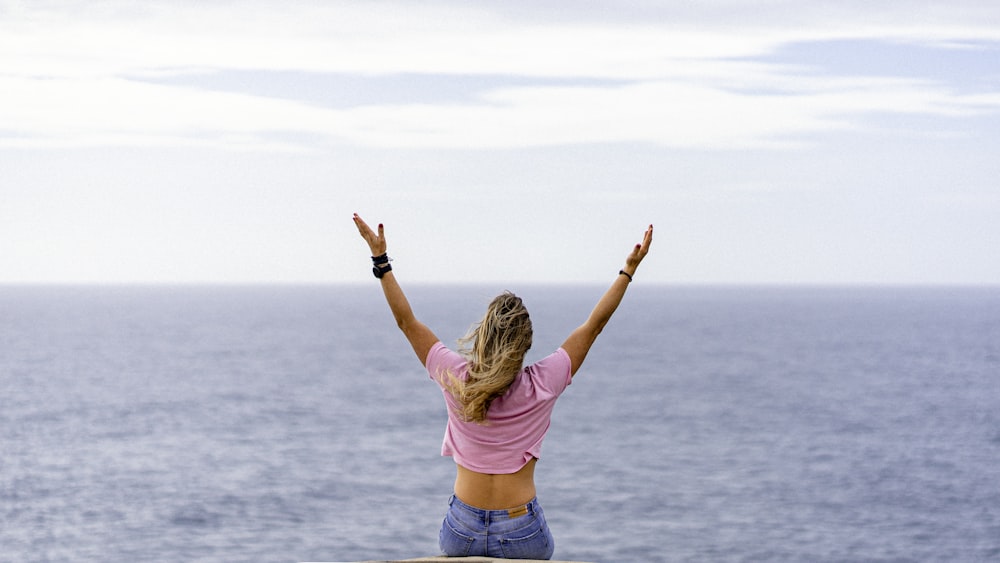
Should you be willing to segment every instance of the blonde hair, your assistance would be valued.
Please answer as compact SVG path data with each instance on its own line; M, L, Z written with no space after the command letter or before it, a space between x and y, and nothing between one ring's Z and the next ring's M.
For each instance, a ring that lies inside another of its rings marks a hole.
M506 290L491 301L484 316L463 338L459 339L460 351L468 360L468 375L464 382L451 373L447 374L445 386L459 404L460 409L456 413L462 420L484 424L491 402L506 392L522 368L525 355L531 346L533 332L530 318L521 298Z

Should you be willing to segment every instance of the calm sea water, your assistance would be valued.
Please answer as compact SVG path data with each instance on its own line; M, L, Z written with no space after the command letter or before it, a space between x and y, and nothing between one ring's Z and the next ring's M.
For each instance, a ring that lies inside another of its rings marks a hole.
M556 558L600 562L683 561L1000 561L1000 289L712 288L649 287L636 283L558 405L537 471L539 494L557 541ZM358 287L0 287L0 561L347 561L432 555L453 477L453 463L438 454L446 417L443 402L392 321L376 284ZM518 287L534 317L536 340L529 362L550 352L588 314L602 287ZM449 345L462 334L501 288L415 286L408 289L416 313Z

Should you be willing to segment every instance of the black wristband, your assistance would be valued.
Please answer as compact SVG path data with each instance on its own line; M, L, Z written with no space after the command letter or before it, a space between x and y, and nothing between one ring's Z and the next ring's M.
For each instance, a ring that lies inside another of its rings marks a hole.
M381 255L379 256L373 256L372 258L373 264L377 266L379 265L388 263L390 260L386 252Z
M376 278L381 279L386 272L392 271L392 266L386 262L381 264L373 266L373 273Z
M623 270L619 270L619 275L625 275L628 279L630 283L631 281L632 283L633 279L632 275L629 274Z

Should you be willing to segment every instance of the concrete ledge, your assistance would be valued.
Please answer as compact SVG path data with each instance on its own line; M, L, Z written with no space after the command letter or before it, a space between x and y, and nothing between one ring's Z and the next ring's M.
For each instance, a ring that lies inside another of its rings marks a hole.
M560 561L551 560L547 561L535 560L513 560L500 558L482 557L455 557L434 556L414 559L400 560L377 560L358 562L356 563L395 563L414 562L437 563L496 563L510 561L516 561L520 563L586 563L584 562Z

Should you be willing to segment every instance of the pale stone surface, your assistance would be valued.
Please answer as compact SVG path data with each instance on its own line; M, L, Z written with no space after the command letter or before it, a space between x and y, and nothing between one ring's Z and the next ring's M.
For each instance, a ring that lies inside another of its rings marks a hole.
M482 557L450 557L434 556L414 559L400 560L378 560L359 562L357 563L402 563L406 562L445 563L496 563L508 561L517 561L520 563L586 563L584 562L560 561L548 560L550 561L532 560L513 560L500 558Z

